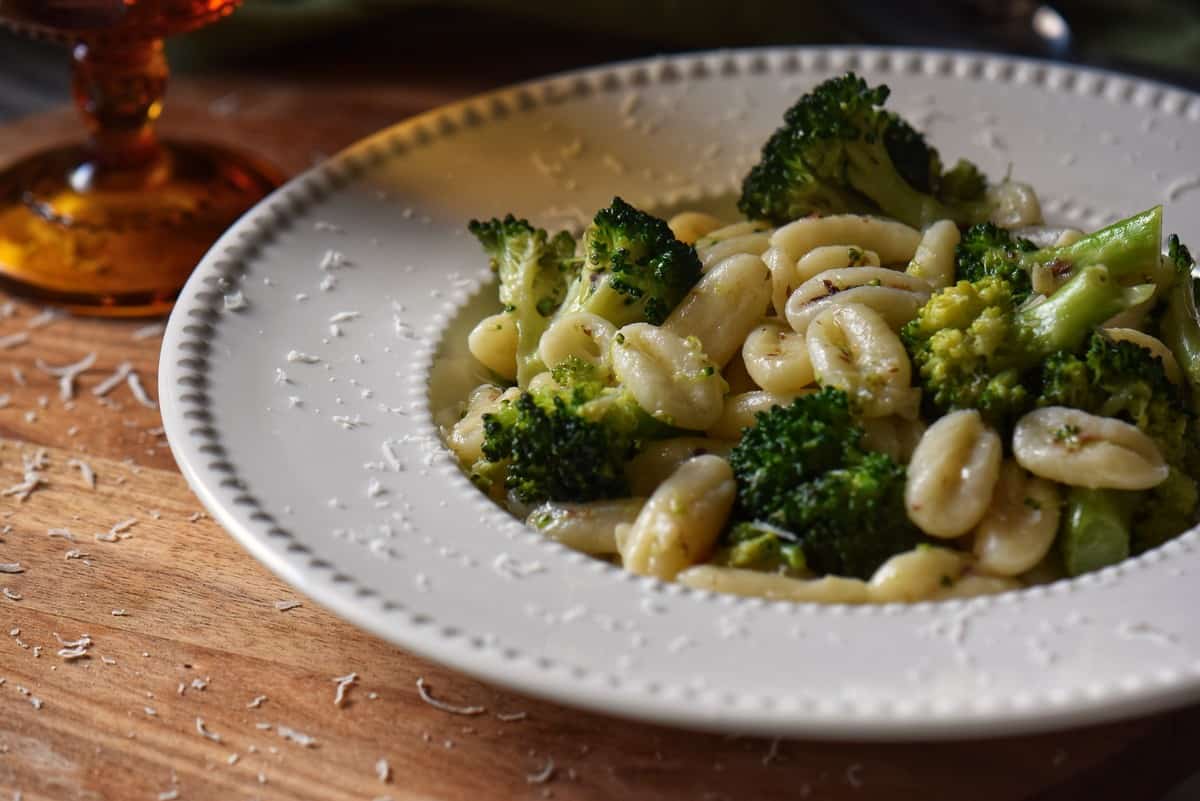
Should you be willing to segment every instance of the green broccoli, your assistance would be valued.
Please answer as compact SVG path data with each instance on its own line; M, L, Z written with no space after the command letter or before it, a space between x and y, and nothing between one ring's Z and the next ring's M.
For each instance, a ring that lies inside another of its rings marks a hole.
M1200 316L1197 312L1196 294L1200 289L1200 282L1193 278L1192 270L1196 264L1187 248L1174 233L1168 239L1165 265L1175 273L1177 281L1165 298L1165 308L1159 323L1159 336L1172 352L1188 381L1194 401L1200 399Z
M1167 479L1155 487L1142 493L1132 519L1131 551L1136 554L1156 547L1179 535L1197 523L1197 510L1200 505L1200 488L1195 480L1179 469L1172 468Z
M1129 341L1113 341L1101 333L1094 333L1085 354L1058 353L1047 359L1042 371L1042 389L1037 404L1069 406L1107 417L1120 418L1136 426L1153 439L1172 469L1166 481L1143 493L1108 490L1073 491L1067 509L1079 509L1068 514L1062 547L1067 568L1072 575L1107 565L1165 542L1195 524L1200 490L1192 476L1200 469L1200 445L1194 416L1187 404L1186 391L1168 380L1160 357ZM1077 517L1087 523L1069 523Z
M568 290L560 312L586 311L599 315L619 327L634 322L661 324L701 276L701 263L693 247L677 240L665 221L639 210L616 196L610 207L600 210L584 234L584 265L578 277Z
M961 281L933 295L901 332L927 402L937 412L976 407L991 424L1003 428L1032 407L1037 392L1030 390L1031 375L1045 358L1059 351L1074 351L1084 343L1093 328L1126 308L1148 299L1154 293L1151 286L1123 287L1113 280L1105 266L1090 266L1079 271L1043 303L1019 305L1012 283L998 276L986 276L974 282Z
M535 228L527 221L509 214L505 218L485 221L472 220L467 228L480 242L488 256L491 267L499 276L499 300L514 317L518 333L518 384L524 387L532 376L545 369L537 355L538 341L548 325L550 317L563 301L569 282L578 270L578 262L574 259L575 243L569 232L561 232L551 238L545 230Z
M1035 269L1046 269L1054 279L1066 279L1082 268L1095 265L1104 265L1119 283L1154 283L1166 287L1174 282L1173 271L1160 268L1161 207L1155 207L1083 237L1072 244L1038 249L1033 243L991 223L978 224L966 230L956 250L957 278L972 281L992 275L1006 279L1013 285L1016 301L1021 302L1032 293L1031 275Z
M628 495L623 463L637 452L637 444L626 415L593 414L587 405L597 399L588 388L567 391L549 390L522 393L513 400L505 401L497 412L484 415L484 463L473 467L475 475L500 475L509 493L523 504L534 504L548 500L565 501L584 501Z
M511 498L525 505L548 501L583 501L629 496L624 463L638 453L644 440L672 435L675 431L653 419L639 407L633 395L623 388L606 386L594 366L574 357L553 368L553 381L503 402L499 411L483 415L483 460L472 467L471 474L482 485L502 481Z
M1086 353L1079 355L1069 352L1053 353L1042 366L1041 392L1037 400L1038 406L1068 406L1106 417L1115 417L1132 423L1153 438L1169 463L1184 469L1195 463L1196 448L1192 417L1183 391L1167 379L1162 360L1146 349L1130 341L1115 341L1097 331L1091 336Z
M721 546L711 561L716 564L732 567L801 576L807 575L807 565L801 538L792 532L764 522L751 521L736 523L725 536Z
M797 399L786 407L775 407L756 416L757 423L747 430L729 457L738 485L735 519L753 521L750 528L734 526L722 540L722 553L733 554L740 545L750 552L756 547L765 551L778 547L779 561L794 569L800 558L784 555L798 545L805 565L813 572L868 578L887 558L916 546L922 535L908 519L903 502L905 468L884 454L865 451L861 446L863 431L853 420L847 394L829 387ZM752 541L772 533L777 543ZM790 533L790 537L782 537L767 525ZM767 565L780 566L770 558L764 560Z
M990 210L986 197L987 182L975 166L963 161L944 175L938 154L915 129L895 114L881 109L891 91L885 86L871 87L853 72L824 81L785 112L784 123L763 146L761 158L744 180L738 208L749 218L780 224L815 213L879 212L918 227L946 218L966 225L987 219Z
M1123 560L1129 556L1131 545L1131 523L1137 500L1137 493L1114 490L1073 487L1068 493L1057 542L1066 573L1070 576L1091 572Z

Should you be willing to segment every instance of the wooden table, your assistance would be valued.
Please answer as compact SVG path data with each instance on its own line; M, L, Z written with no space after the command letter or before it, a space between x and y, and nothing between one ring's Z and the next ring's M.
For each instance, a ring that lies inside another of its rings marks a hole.
M0 576L0 692L0 798L147 800L318 799L322 801L528 799L688 799L692 801L830 799L965 801L1156 799L1197 764L1200 708L1124 723L1038 737L940 744L888 745L778 742L687 733L587 714L503 692L421 660L344 623L311 602L281 612L298 595L263 569L202 512L171 459L156 411L138 404L124 385L100 399L91 392L121 361L129 361L153 394L159 341L136 323L59 319L29 331L29 342L0 352L0 393L12 397L0 414L0 489L21 481L23 456L45 449L47 483L23 502L0 497L0 563L19 562L25 572ZM293 172L386 124L482 87L487 79L448 73L420 84L350 82L281 76L185 82L173 91L166 129L243 144ZM75 133L75 119L65 110L0 129L0 161ZM79 381L76 400L64 405L54 379L38 369L37 359L58 366L95 351L96 363ZM437 710L418 696L419 677L440 700L486 707L486 713L468 718ZM13 316L0 320L0 336L24 330L41 310L19 304ZM92 641L86 657L68 661L58 650L86 634ZM128 519L136 521L112 543L96 539ZM335 705L336 677L358 676ZM87 487L78 462L95 471L96 487Z

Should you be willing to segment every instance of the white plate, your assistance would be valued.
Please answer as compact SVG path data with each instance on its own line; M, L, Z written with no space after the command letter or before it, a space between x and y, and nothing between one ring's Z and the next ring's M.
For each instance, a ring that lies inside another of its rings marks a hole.
M983 55L875 49L793 49L715 53L645 61L573 73L476 98L408 120L353 147L281 189L238 223L200 263L171 318L162 353L160 389L167 435L183 472L208 509L251 553L300 590L352 621L407 649L519 691L619 715L706 729L833 738L931 738L1031 731L1142 713L1200 698L1200 536L1193 532L1152 553L1080 579L970 602L854 607L783 604L716 596L637 577L547 542L487 502L465 479L437 438L431 410L448 407L480 379L463 343L470 324L495 303L479 247L465 232L466 220L513 211L547 227L573 224L617 195L653 207L730 206L731 193L788 104L817 81L850 68L893 88L892 104L928 133L947 161L968 156L995 177L1009 169L1041 190L1049 218L1090 227L1164 201L1168 229L1195 236L1200 215L1200 97L1109 73ZM345 264L324 272L319 266L329 249L342 254ZM246 308L227 312L223 296L242 292ZM346 311L358 315L332 335L330 319ZM313 364L287 361L291 351L320 358ZM398 461L389 465L382 448L388 439Z

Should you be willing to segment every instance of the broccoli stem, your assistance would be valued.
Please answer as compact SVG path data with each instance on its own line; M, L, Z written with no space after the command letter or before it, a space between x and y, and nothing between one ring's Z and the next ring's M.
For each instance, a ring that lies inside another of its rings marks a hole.
M1094 232L1069 245L1047 248L1021 255L1022 266L1028 270L1036 266L1070 270L1069 275L1090 265L1105 265L1115 279L1126 284L1131 278L1167 286L1172 279L1161 266L1162 206L1157 206Z
M1094 328L1126 308L1149 299L1154 291L1153 285L1122 287L1110 274L1105 266L1090 266L1079 271L1046 300L1020 311L1017 316L1018 325L1027 337L1026 354L1035 361L1061 350L1073 351L1079 348Z
M885 213L912 227L920 229L941 219L951 219L960 224L976 222L952 211L931 196L923 193L913 187L902 178L881 144L861 152L858 148L851 148L849 154L850 166L848 178L851 185L876 202Z
M1061 552L1068 575L1075 576L1096 570L1123 560L1129 556L1131 539L1130 523L1138 494L1113 490L1078 488L1071 489L1067 499L1066 512L1059 538Z
M1197 313L1191 280L1186 278L1177 282L1168 296L1166 309L1160 324L1160 334L1185 374L1192 392L1193 400L1200 399L1200 317Z

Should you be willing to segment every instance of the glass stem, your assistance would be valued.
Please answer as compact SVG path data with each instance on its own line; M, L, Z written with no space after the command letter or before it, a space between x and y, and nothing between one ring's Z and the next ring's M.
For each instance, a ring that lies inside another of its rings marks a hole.
M97 173L146 169L154 165L162 156L153 125L160 115L169 72L161 39L129 41L120 39L77 43L73 51L73 91L76 104L89 130L89 141Z

